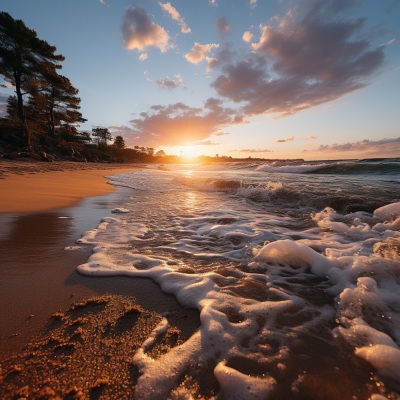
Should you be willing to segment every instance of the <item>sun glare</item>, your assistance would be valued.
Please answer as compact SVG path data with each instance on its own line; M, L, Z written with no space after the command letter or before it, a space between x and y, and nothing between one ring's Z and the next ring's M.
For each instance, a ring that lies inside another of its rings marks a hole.
M179 155L186 158L194 158L200 155L200 150L199 146L198 146L192 145L194 146L179 146L175 149L177 149L177 155Z

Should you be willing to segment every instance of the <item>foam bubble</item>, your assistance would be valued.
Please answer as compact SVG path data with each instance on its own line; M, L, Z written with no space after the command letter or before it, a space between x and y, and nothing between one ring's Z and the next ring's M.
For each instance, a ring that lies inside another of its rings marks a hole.
M355 354L373 365L381 376L389 378L394 380L398 382L399 378L400 354L400 349L385 345L380 344L356 349Z
M253 377L243 374L232 368L227 367L225 362L221 362L215 367L214 372L215 376L222 390L222 395L226 398L234 400L248 399L261 400L268 400L276 382L272 377L265 377L261 378L257 377Z
M383 220L388 221L399 218L400 216L400 202L389 204L387 205L379 208L374 211L374 215Z

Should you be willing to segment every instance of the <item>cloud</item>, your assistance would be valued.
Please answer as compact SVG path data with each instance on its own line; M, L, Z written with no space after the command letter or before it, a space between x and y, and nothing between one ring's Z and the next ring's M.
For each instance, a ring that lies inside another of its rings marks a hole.
M139 60L142 61L146 60L148 58L148 54L146 53L141 53L139 57Z
M292 136L290 137L289 137L285 139L280 139L275 141L275 143L282 143L289 142L294 140L294 137Z
M185 87L185 82L182 77L179 74L174 76L174 79L169 76L165 78L161 79L155 81L159 88L164 89L168 89L170 90L175 89L179 87Z
M11 89L15 89L15 86L10 82L1 82L0 85L0 87Z
M169 35L162 27L152 22L148 14L143 8L135 7L130 7L125 10L123 22L121 28L124 46L129 50L138 50L144 54L148 47L156 47L162 52L166 52L169 47Z
M218 62L217 58L213 57L207 57L207 56L205 57L207 62L207 67L206 71L207 73L212 71L218 63Z
M229 132L220 132L213 134L216 136L220 136L229 135Z
M223 35L227 34L230 30L230 26L226 18L227 17L222 17L218 19L216 24L217 28L217 29L221 35Z
M400 154L400 137L396 138L383 139L375 141L366 139L361 141L355 142L350 142L342 144L322 145L316 150L324 152L363 152L367 153L378 152L381 154L386 151L391 153L395 153Z
M217 5L217 0L209 0L209 4L213 6L217 6L218 4Z
M173 20L177 21L177 22L181 29L181 32L186 34L191 32L191 30L175 7L172 6L170 2L165 3L159 2L159 4L165 11L169 13L169 14Z
M299 138L302 140L313 140L317 139L317 137L313 135L309 135L306 137Z
M128 145L138 144L144 146L158 147L161 146L178 146L194 144L207 141L210 137L219 133L223 127L233 124L240 123L243 119L235 110L222 107L222 101L214 98L209 98L204 104L204 106L199 108L190 107L182 103L177 103L166 106L158 105L152 106L148 112L141 113L138 118L131 120L132 128L120 127ZM119 127L112 127L112 134L119 134Z
M257 0L250 0L250 2L249 3L251 8L252 8L256 7L257 3Z
M269 153L274 151L267 149L242 149L240 150L232 150L232 152L252 153Z
M185 54L185 56L186 60L194 64L198 64L199 63L205 59L207 54L211 52L214 49L218 48L220 46L217 44L205 44L203 45L195 41L194 45L189 53Z
M219 68L226 64L232 63L236 55L236 51L232 50L233 44L227 41L225 44L219 45L213 57L206 57L206 58L208 64L207 73L216 68Z
M222 74L217 77L212 84L219 95L238 103L242 103L244 112L249 115L265 113L287 116L308 108L333 100L366 86L373 75L383 64L385 46L371 48L368 33L364 32L365 19L345 20L342 16L338 2L328 1L309 1L291 9L279 20L277 25L261 25L261 36L258 42L252 44L253 53L246 55L245 60L238 60L234 63L227 63L221 67ZM312 4L307 9L303 4Z
M253 39L254 35L249 31L246 31L243 33L242 40L248 43L249 42Z
M215 146L221 144L219 143L213 142L210 140L206 140L204 141L200 141L194 144L197 144L195 145L210 146Z

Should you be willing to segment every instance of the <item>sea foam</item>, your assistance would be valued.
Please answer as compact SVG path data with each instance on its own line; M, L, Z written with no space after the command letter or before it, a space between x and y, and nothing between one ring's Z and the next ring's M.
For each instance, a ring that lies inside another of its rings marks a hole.
M195 308L200 312L201 327L189 340L156 359L150 357L145 351L166 328L169 323L166 317L143 345L134 360L141 372L135 397L152 399L166 398L172 393L183 395L179 383L182 375L204 369L211 371L220 388L221 397L246 399L267 398L280 391L280 380L291 380L294 389L300 382L286 374L297 355L295 349L322 337L340 339L357 357L365 360L396 388L400 383L398 372L400 348L400 292L399 219L400 203L392 203L379 208L372 214L367 212L341 213L330 207L321 210L272 213L270 208L264 210L259 204L247 203L246 197L233 193L199 191L187 185L185 190L167 189L174 180L173 171L155 171L151 179L144 179L144 172L123 177L123 184L137 189L142 184L149 188L136 193L121 207L132 212L117 213L103 219L97 229L87 232L79 243L94 245L94 252L87 262L77 267L80 273L88 275L123 275L152 278L167 293L173 294L183 306ZM271 185L267 192L282 191L282 185ZM158 181L165 192L156 192Z

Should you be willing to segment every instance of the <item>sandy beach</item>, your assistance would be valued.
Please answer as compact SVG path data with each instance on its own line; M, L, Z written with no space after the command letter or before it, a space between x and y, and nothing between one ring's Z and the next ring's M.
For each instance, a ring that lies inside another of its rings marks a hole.
M160 321L163 313L168 313L171 325L162 341L153 347L154 356L190 337L199 324L197 311L181 308L173 296L164 294L156 284L148 279L120 277L107 278L82 276L76 272L76 267L87 260L91 252L91 246L76 247L76 242L86 230L95 228L104 216L109 215L123 197L129 195L129 189L110 186L104 177L130 170L126 165L63 163L0 162L0 241L0 301L2 305L0 309L0 398L55 398L60 394L65 398L97 398L101 395L111 398L131 398L139 372L133 370L129 361L135 351Z
M0 207L0 213L31 212L60 208L72 205L84 197L103 195L112 192L115 188L107 184L107 176L132 170L125 165L63 162L45 163L19 162L12 161L8 162L2 161L0 165Z

